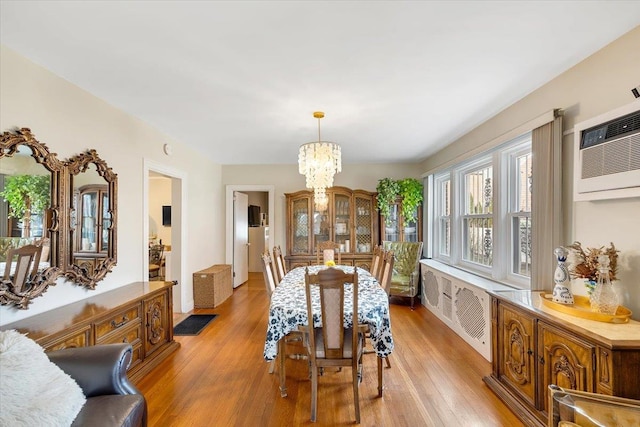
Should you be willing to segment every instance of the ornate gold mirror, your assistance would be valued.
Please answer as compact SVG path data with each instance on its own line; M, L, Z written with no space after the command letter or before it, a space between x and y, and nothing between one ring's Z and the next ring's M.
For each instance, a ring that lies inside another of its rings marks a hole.
M69 159L66 163L69 174L69 199L68 232L66 236L64 255L64 273L66 278L93 290L97 282L103 279L105 275L111 271L116 262L117 176L98 155L94 149Z
M56 158L56 153L50 153L46 145L38 142L27 127L11 132L4 132L0 139L0 304L26 309L31 300L43 294L50 285L54 285L61 272L60 268L60 224L62 200L64 195L60 184L65 164Z

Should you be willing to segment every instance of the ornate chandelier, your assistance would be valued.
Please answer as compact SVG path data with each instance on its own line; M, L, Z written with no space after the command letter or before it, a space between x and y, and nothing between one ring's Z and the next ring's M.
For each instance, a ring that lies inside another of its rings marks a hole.
M304 144L299 148L299 173L305 175L306 179L306 187L314 189L314 202L318 210L325 210L328 206L328 199L326 193L326 189L333 186L333 179L335 174L341 172L341 147L335 143L321 140L320 127L320 119L324 117L324 112L313 112L314 117L318 119L318 141Z

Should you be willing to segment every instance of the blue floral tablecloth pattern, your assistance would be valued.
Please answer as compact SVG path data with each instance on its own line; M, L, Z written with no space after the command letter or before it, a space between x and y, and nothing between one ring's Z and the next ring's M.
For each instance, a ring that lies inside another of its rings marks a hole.
M298 267L288 272L272 294L264 352L264 357L267 361L274 360L277 354L279 340L300 326L308 326L304 279L305 267ZM369 325L372 345L378 356L385 357L393 352L394 345L391 330L388 297L386 293L371 274L363 269L357 268L359 285L358 296L358 323ZM345 290L345 327L351 326L353 319L352 307L353 303L353 296L352 285L347 284ZM312 289L313 321L315 328L322 325L319 303L319 292ZM315 265L307 267L312 275L327 267ZM351 274L354 268L350 266L336 266Z

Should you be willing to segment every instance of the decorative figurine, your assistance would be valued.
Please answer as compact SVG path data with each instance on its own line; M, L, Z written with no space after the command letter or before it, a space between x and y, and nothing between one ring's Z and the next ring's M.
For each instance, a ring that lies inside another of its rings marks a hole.
M565 304L574 304L574 299L570 288L571 284L570 279L569 272L565 263L568 253L567 249L563 247L559 247L554 250L554 252L557 258L557 266L555 270L554 277L555 285L553 291L552 300L555 302Z

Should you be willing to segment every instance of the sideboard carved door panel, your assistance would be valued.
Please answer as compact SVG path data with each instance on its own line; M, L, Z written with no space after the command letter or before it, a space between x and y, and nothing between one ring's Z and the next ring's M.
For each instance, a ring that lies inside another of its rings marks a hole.
M539 360L541 375L540 399L545 413L548 413L548 385L553 384L566 388L581 391L593 392L595 348L594 346L552 326L539 321Z
M534 319L526 314L501 305L499 315L502 320L499 335L502 368L501 377L514 391L531 404L535 406L535 362L534 353L535 349L534 334Z
M167 294L163 293L144 301L145 325L146 330L145 339L145 355L147 356L152 353L158 348L168 341L169 315L167 311Z

